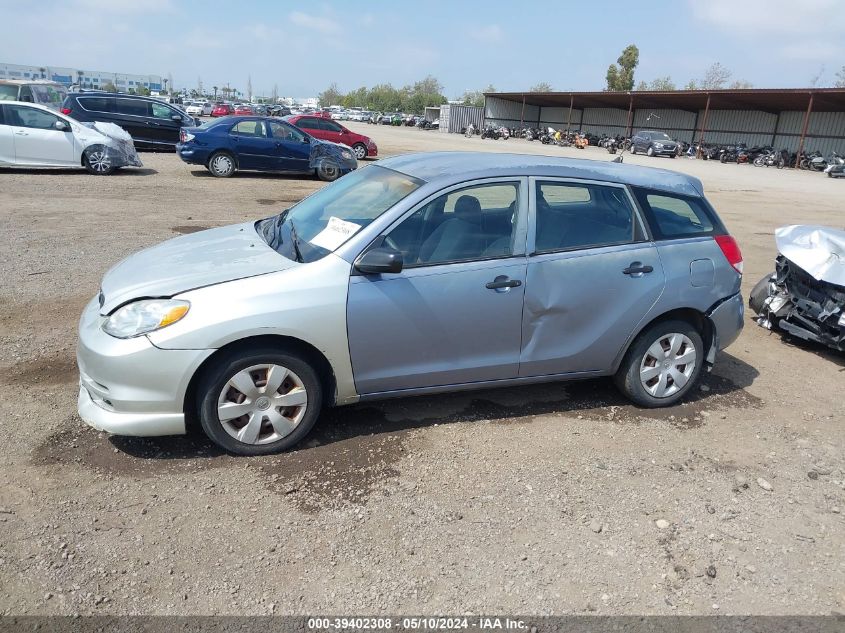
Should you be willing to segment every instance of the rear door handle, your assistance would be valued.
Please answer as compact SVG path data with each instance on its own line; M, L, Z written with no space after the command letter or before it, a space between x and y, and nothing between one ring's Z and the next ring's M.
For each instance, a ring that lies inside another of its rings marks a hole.
M504 275L495 277L494 281L486 283L486 288L491 289L501 289L517 287L521 286L522 282L519 280L513 280Z
M644 265L640 262L632 262L629 267L623 270L623 274L640 276L645 273L649 273L653 272L653 267L649 265Z

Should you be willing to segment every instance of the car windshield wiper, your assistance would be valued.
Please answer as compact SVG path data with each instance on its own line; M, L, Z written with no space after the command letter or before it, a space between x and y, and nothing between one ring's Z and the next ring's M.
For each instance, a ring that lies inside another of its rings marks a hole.
M295 226L292 219L288 220L290 230L290 234L295 255L295 261L302 263L304 260L301 253L298 242L298 237L296 231Z

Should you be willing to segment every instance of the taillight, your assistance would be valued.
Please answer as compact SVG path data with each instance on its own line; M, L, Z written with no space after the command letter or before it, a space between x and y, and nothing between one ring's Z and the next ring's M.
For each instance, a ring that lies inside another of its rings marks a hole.
M715 237L715 240L719 246L728 261L731 265L739 274L743 274L743 258L739 247L735 239L729 235L720 235Z
M195 135L187 133L184 129L180 129L180 142L184 143L193 140L195 137Z
M62 114L66 115L70 115L72 111L72 109L71 108L63 107L61 110Z

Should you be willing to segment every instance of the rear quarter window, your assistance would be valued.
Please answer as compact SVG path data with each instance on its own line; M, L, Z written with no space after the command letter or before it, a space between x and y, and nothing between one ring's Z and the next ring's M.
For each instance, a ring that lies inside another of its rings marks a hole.
M709 206L700 198L688 196L681 196L663 192L635 188L634 193L643 210L649 224L656 239L678 239L687 237L708 236L723 234L726 230Z

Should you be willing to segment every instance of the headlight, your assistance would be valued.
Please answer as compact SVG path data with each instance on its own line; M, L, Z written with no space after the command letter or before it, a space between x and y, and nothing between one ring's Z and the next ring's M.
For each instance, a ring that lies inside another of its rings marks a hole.
M119 338L130 338L154 331L179 321L188 313L190 305L187 301L163 299L154 299L152 300L141 300L125 305L112 314L103 324L102 328L107 334Z
M350 159L352 158L352 154L348 151L345 150L341 152L341 156L345 159Z
M656 148L659 149L663 148L663 144L658 142L654 144L655 149Z

